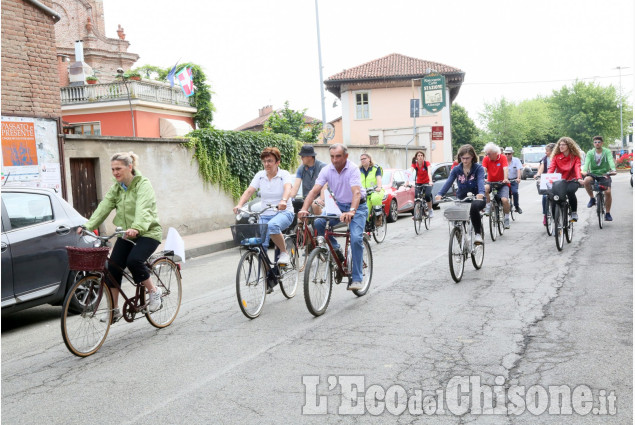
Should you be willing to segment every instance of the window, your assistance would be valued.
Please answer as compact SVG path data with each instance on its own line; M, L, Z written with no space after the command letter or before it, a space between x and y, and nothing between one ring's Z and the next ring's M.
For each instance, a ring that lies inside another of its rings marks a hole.
M356 119L370 119L369 92L355 92L356 104Z
M70 134L95 135L101 135L100 122L93 122L89 123L72 123L70 126Z
M2 201L4 204L11 224L11 228L15 229L45 222L53 220L53 213L50 198L46 195L27 193L2 193Z
M448 169L446 166L442 166L435 170L433 177L433 181L436 181L446 179L450 176L449 175Z

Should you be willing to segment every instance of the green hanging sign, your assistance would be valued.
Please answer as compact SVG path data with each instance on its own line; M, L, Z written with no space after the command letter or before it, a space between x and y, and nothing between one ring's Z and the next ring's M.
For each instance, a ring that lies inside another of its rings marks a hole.
M421 88L421 95L423 102L423 108L430 112L435 113L446 107L446 89L445 78L443 75L431 74L422 79Z

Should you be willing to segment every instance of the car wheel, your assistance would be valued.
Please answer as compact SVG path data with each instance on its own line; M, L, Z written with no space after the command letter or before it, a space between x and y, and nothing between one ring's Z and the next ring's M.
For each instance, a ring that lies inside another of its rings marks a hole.
M398 207L397 202L394 198L391 202L390 207L390 211L388 217L388 222L396 222L398 218Z

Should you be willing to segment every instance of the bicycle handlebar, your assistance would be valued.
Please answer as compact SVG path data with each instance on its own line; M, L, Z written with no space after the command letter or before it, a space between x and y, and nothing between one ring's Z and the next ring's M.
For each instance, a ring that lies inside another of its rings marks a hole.
M79 226L82 230L82 236L89 236L95 239L101 241L103 245L112 238L117 236L121 236L125 240L131 243L136 244L132 240L125 238L126 231L121 228L122 227L117 227L114 233L110 235L103 236L97 235L92 232L87 230L84 226Z

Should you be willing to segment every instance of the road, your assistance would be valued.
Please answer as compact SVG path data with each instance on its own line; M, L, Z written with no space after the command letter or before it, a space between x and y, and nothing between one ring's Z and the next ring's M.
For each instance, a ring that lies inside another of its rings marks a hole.
M614 178L614 221L600 231L594 211L585 209L588 198L582 189L578 191L580 220L575 226L574 240L560 253L542 226L540 200L532 182L521 183L521 205L525 211L495 243L487 237L483 269L476 271L468 260L462 282L454 284L448 269L448 225L437 210L431 229L416 237L409 215L388 226L388 236L381 246L371 242L375 264L370 292L360 299L337 285L325 316L314 318L306 310L301 287L294 299L286 300L278 289L268 297L261 317L249 321L239 310L235 294L235 270L240 254L234 249L190 260L183 266L184 297L180 313L172 326L158 331L144 320L114 324L101 351L86 359L75 358L65 348L60 334L59 307L43 307L2 318L2 424L203 424L344 423L527 424L632 423L633 199L627 173ZM554 401L559 393L564 395L562 408ZM502 403L487 403L490 395Z

